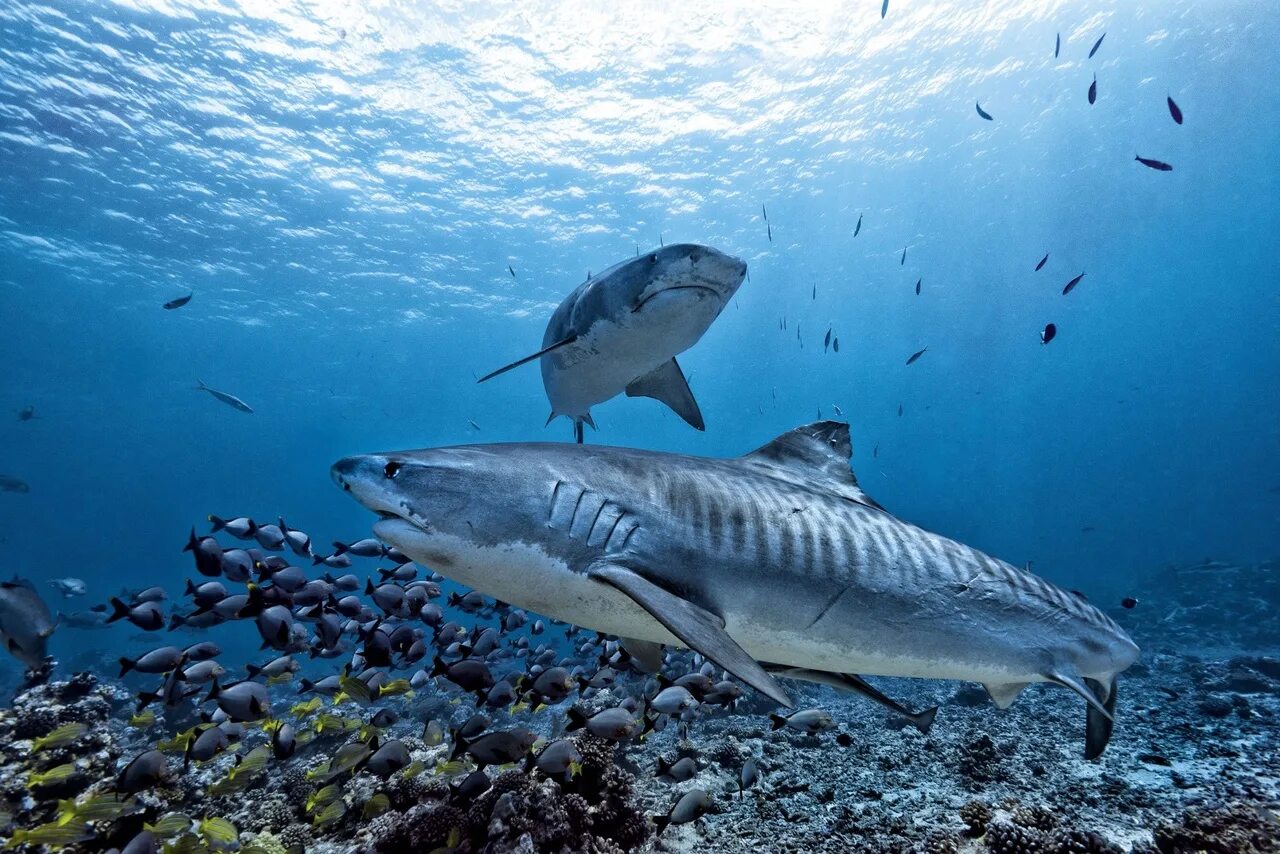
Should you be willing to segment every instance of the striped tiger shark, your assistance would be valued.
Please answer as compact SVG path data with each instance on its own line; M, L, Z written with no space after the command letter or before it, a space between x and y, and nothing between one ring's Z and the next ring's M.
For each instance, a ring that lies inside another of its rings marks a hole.
M726 306L743 281L748 265L707 245L675 243L619 263L581 284L560 303L549 320L540 350L479 378L481 383L534 360L539 360L545 389L552 408L547 424L561 415L572 419L578 444L583 442L583 423L596 427L589 409L620 394L649 397L664 403L695 429L704 430L703 416L675 357L697 342Z
M894 517L860 488L852 469L848 425L824 420L791 431L739 458L708 458L624 448L551 443L483 444L347 457L331 467L334 482L381 518L372 527L378 538L458 582L530 611L621 637L626 649L657 650L656 644L687 646L784 707L793 705L777 677L806 679L856 690L895 708L861 677L875 675L982 682L999 708L1006 708L1030 682L1050 682L1070 689L1086 701L1086 758L1100 756L1111 734L1117 694L1116 676L1137 660L1140 649L1116 623L1084 599L1004 561ZM933 712L911 713L899 706L924 731Z

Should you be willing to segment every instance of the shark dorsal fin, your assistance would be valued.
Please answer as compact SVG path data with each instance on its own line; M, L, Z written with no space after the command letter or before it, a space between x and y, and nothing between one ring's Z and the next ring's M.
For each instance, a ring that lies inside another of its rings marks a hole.
M744 463L771 476L794 484L828 491L873 508L883 510L881 506L862 491L850 467L852 449L848 424L826 420L798 427L778 437L742 458Z

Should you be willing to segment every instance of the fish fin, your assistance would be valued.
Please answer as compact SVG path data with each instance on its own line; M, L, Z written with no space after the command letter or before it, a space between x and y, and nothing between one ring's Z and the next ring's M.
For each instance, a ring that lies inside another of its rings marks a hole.
M984 683L984 687L998 708L1005 709L1009 707L1028 683L1012 682L1014 683Z
M1113 676L1109 684L1088 678L1083 679L1085 684L1097 699L1101 700L1106 714L1101 713L1091 704L1087 707L1086 730L1086 746L1084 755L1086 759L1095 759L1103 753L1112 733L1114 722L1114 714L1118 693L1116 680Z
M698 430L705 430L705 424L696 401L688 385L685 376L674 357L648 373L632 381L626 388L626 396L631 397L647 397L663 402L691 426Z
M684 643L758 691L790 709L793 705L786 691L724 631L724 621L718 616L658 586L630 568L611 563L594 565L589 571L589 577L610 585L626 594Z
M647 673L654 673L660 670L662 665L662 645L655 642L646 641L629 638L622 638L622 645L630 657L639 664L640 669Z
M1094 682L1100 687L1097 695L1078 678L1072 675L1060 672L1045 674L1047 680L1068 688L1083 698L1092 710L1105 717L1107 721L1111 721L1111 715L1103 701L1104 697L1100 683Z
M488 380L550 353L562 347L569 345L576 341L578 336L574 333L530 355L502 367L480 378L477 382L482 383Z
M768 475L798 485L808 487L819 485L847 499L880 510L885 509L861 490L850 466L852 451L849 429L846 423L826 420L795 428L741 458L743 463Z

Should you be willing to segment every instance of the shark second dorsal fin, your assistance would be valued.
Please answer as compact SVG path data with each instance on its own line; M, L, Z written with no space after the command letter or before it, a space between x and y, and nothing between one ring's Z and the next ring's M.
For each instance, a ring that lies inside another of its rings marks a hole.
M879 510L885 509L862 491L850 467L852 449L848 424L828 420L816 422L793 429L741 458L745 464L773 477L798 485L829 491L848 499Z

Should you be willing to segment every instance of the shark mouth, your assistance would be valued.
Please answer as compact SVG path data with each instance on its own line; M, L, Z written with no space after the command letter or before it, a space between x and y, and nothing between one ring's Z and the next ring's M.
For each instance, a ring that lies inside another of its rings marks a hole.
M633 313L640 311L646 303L658 296L680 290L700 290L709 292L713 297L719 297L720 293L716 289L709 286L701 285L680 285L663 288L645 297L632 308Z

